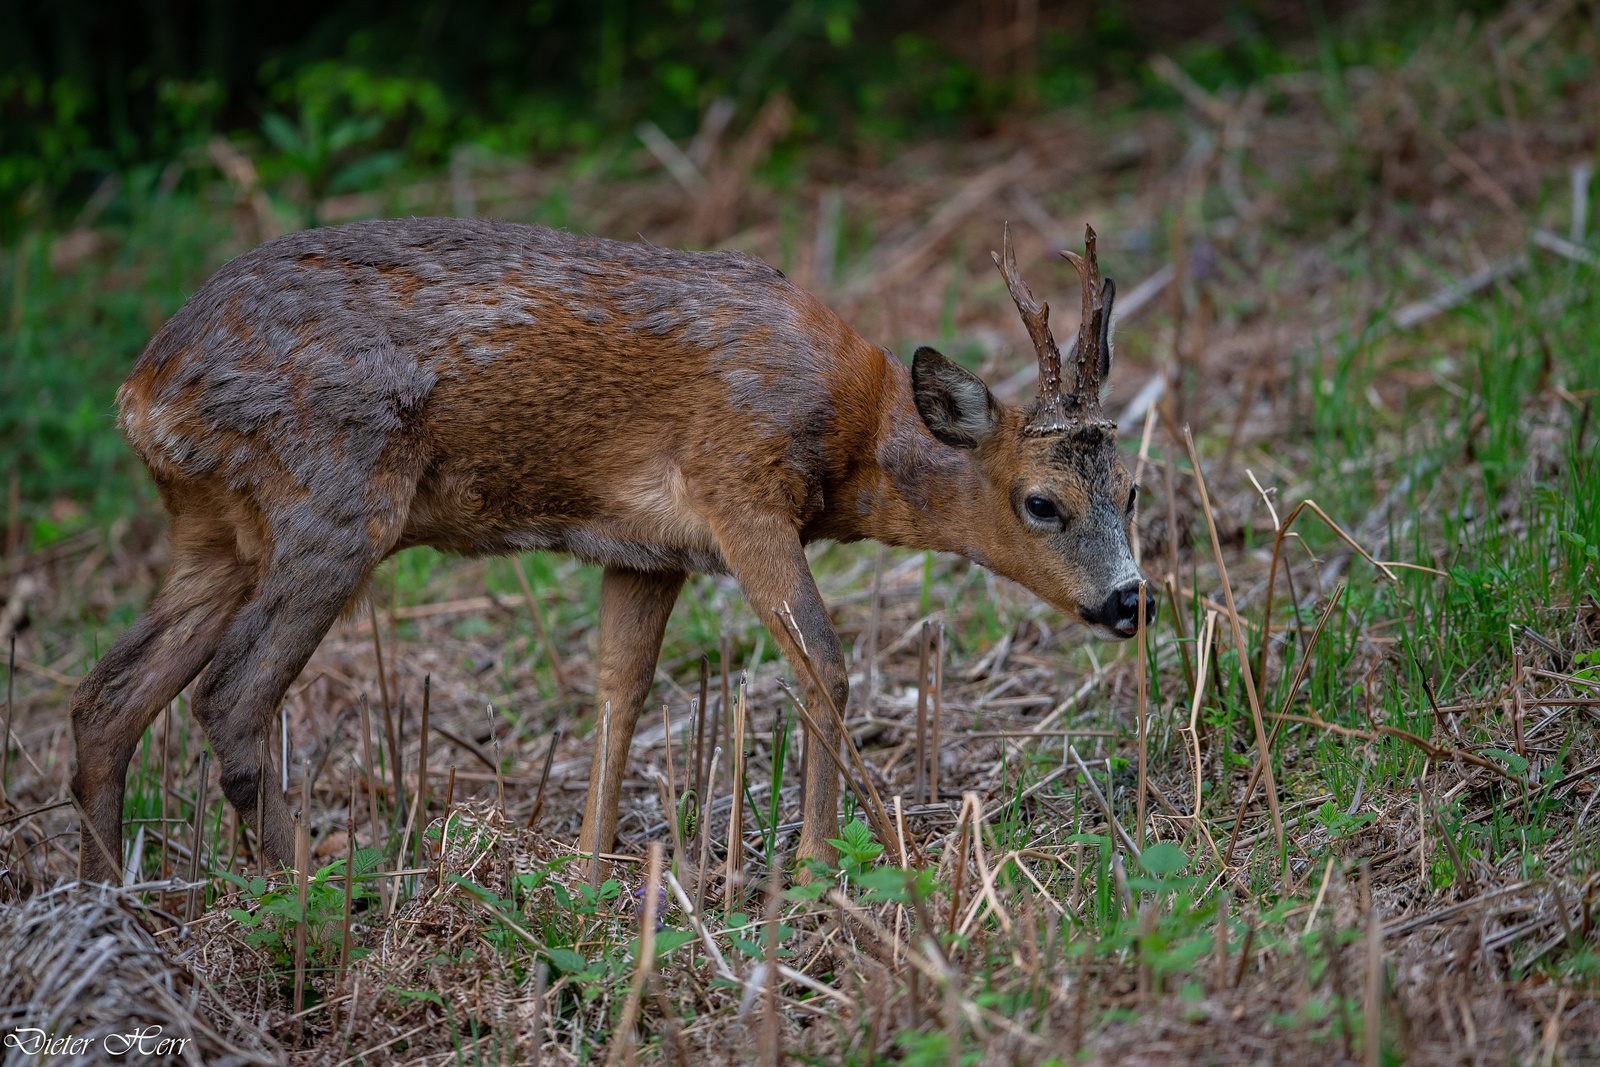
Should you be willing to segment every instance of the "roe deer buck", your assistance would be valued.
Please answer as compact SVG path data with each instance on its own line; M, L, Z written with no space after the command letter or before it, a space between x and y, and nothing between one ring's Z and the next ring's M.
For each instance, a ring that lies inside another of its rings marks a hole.
M223 790L247 826L260 824L271 863L292 859L289 811L258 757L274 710L323 637L385 557L415 544L475 555L557 549L603 565L596 708L612 705L608 756L595 755L582 831L584 850L610 850L629 742L650 687L668 614L689 572L730 573L792 663L801 649L775 610L784 604L835 707L846 707L846 661L802 549L813 539L859 540L958 553L1022 584L1059 609L1116 638L1135 633L1140 576L1129 551L1135 494L1098 396L1111 360L1112 281L1099 282L1092 231L1082 260L1083 318L1069 392L1046 316L1018 275L1008 233L999 265L1038 353L1039 397L1025 410L1000 404L978 378L928 347L908 366L866 341L777 270L745 254L680 252L480 219L407 219L323 228L272 240L224 265L155 336L118 395L121 428L150 471L171 516L172 564L162 591L81 682L70 705L78 758L72 786L89 823L80 836L80 875L98 881L118 880L125 771L145 727L198 674L192 705L220 764ZM839 783L835 768L820 757L808 762L800 857L832 859ZM831 719L821 715L822 746L840 743ZM807 704L822 710L828 699L807 680Z

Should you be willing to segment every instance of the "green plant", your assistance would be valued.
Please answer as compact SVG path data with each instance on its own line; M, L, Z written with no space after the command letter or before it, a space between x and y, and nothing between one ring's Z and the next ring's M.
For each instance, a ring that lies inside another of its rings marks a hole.
M883 853L885 847L876 841L867 825L858 818L853 818L841 827L839 839L827 839L841 853L838 871L846 881L855 882L866 872Z
M281 970L294 966L295 927L303 920L297 890L293 882L274 885L261 876L247 879L230 871L221 876L255 904L253 908L229 908L226 913L251 933L246 934L245 943L261 947L272 956L274 967ZM318 870L308 881L303 917L306 924L308 960L324 964L338 957L345 897L345 859L340 859ZM361 879L383 859L381 850L360 848L355 855L355 883L352 890L352 903L378 900L377 894ZM351 955L357 959L366 951L355 946Z
M293 119L276 110L262 117L262 130L278 153L274 168L301 175L314 197L366 187L401 166L409 155L416 160L437 159L444 146L449 110L439 87L429 79L380 75L362 66L340 61L324 61L301 68L273 89L274 101L294 111Z

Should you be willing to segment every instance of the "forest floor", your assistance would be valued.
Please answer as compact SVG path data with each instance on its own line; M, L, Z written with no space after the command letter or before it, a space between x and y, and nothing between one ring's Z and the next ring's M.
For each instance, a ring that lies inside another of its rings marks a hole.
M902 353L931 342L980 373L1005 401L1027 399L1034 359L989 253L1010 221L1024 278L1057 308L1057 337L1076 332L1077 280L1060 257L1092 222L1122 310L1110 401L1142 488L1138 548L1160 612L1141 643L1100 644L1020 588L954 556L818 544L808 554L853 668L847 730L873 788L844 794L841 867L772 893L799 833L795 675L729 578L692 578L675 610L626 773L616 859L598 886L574 853L593 744L598 570L558 556L466 561L410 549L379 569L367 608L336 624L289 693L271 757L309 830L307 884L258 874L253 829L235 825L184 699L156 718L130 770L124 852L131 890L65 891L77 865L70 688L158 588L169 548L147 489L127 520L48 541L10 530L0 642L16 634L0 849L0 1000L5 1025L108 1038L137 1021L192 1037L199 1062L343 1064L510 1062L1120 1063L1588 1063L1600 1060L1600 428L1592 425L1600 368L1600 246L1587 240L1600 41L1583 8L1555 1L1437 25L1380 64L1340 67L1323 55L1239 93L1211 94L1158 58L1182 109L1133 112L1109 93L1094 109L1015 119L980 139L930 141L879 162L819 149L766 163L788 120L781 99L701 163L605 177L476 155L438 180L305 205L260 188L248 159L222 143L183 164L208 175L199 195L152 183L124 227L80 226L41 248L40 304L12 324L49 339L112 303L150 328L161 320L152 277L195 279L253 243L300 224L393 214L481 214L657 243L746 249L781 267L870 339Z

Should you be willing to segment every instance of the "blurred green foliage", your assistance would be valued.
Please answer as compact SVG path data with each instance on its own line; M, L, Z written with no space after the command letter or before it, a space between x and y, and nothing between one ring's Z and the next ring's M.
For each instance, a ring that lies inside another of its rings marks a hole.
M921 134L981 132L1018 101L1048 109L1083 99L1097 88L1131 78L1150 100L1166 98L1140 70L1153 47L1181 47L1202 83L1245 82L1286 62L1265 30L1287 28L1259 14L1272 5L1222 0L1144 8L1121 0L1044 0L1030 62L980 43L984 5L943 0L409 0L379 5L368 0L187 2L133 5L94 0L55 5L0 0L0 243L45 220L68 221L106 173L175 158L219 132L249 140L268 180L298 174L312 196L370 187L398 168L434 168L463 140L509 155L585 151L625 142L637 121L649 117L675 138L691 136L711 101L728 96L747 117L774 91L788 92L800 112L792 135L863 147Z

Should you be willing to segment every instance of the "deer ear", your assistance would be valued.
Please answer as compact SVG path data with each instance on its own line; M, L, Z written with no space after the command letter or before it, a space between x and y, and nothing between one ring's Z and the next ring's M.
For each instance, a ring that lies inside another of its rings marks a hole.
M920 347L914 354L912 372L914 400L920 416L934 437L953 448L975 449L993 431L999 420L1000 406L979 378L930 347Z

